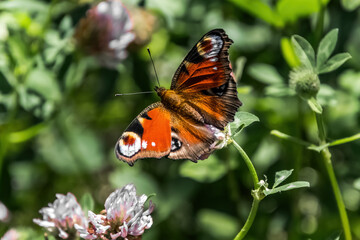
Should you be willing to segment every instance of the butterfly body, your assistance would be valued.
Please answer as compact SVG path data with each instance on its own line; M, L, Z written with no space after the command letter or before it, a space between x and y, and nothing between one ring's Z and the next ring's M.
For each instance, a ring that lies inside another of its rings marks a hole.
M162 87L155 87L155 91L162 101L151 105L141 112L127 128L116 144L115 151L117 157L131 165L139 158L157 158L166 157L174 159L189 159L195 162L200 159L205 159L214 149L221 136L221 132L228 123L232 121L237 110L241 103L237 96L236 84L228 57L228 49L232 42L222 29L215 29L204 35L200 40L190 51L175 73L170 89L166 89Z

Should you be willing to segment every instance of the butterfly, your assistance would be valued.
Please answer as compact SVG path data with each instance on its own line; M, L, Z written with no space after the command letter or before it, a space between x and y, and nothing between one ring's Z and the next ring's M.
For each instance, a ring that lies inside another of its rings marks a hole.
M133 120L118 140L115 147L115 153L117 158L126 162L132 167L136 160L144 158L159 158L166 157L172 159L188 159L194 162L205 159L215 150L215 144L219 141L218 136L227 124L233 121L235 113L242 104L238 98L236 82L232 70L228 51L230 46L233 42L228 36L223 29L214 29L203 36L189 52L178 68L173 77L170 89L166 89L162 87L155 87L155 91L161 100L148 106Z

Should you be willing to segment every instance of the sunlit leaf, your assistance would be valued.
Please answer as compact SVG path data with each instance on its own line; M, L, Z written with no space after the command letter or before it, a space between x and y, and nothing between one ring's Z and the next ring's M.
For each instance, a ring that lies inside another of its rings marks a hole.
M0 4L0 10L15 10L28 11L45 12L48 10L48 6L44 2L35 0L14 0L12 1L1 1Z
M284 25L284 23L280 16L268 5L262 1L258 0L229 0L239 7L243 9L254 16L263 20L276 27L282 28Z
M295 52L301 63L309 69L314 69L315 67L315 53L312 47L308 41L302 37L298 35L293 35L295 36L292 36L291 40L294 47Z
M248 74L257 80L263 83L268 84L280 84L284 82L283 78L273 66L266 64L259 63L257 64L253 64L248 67Z
M310 186L309 182L303 181L298 181L283 185L282 186L267 190L264 191L264 193L266 196L277 193L285 191L293 190L294 189L306 187L310 187Z
M290 67L293 68L300 66L301 63L294 50L294 48L291 43L289 38L285 37L284 36L281 40L281 50L285 60Z
M298 18L310 15L311 14L316 13L320 10L321 6L321 2L319 1L307 0L279 0L281 1L277 1L276 8L278 13L285 22L293 22L297 20Z
M321 105L317 102L316 98L312 97L311 98L307 100L307 102L310 108L316 113L320 114L322 113L322 109Z
M275 177L275 181L273 187L274 188L278 186L279 185L291 175L293 171L293 169L289 170L284 170L276 172Z
M237 112L235 115L234 121L231 123L230 122L230 126L234 136L238 133L244 128L252 124L253 122L260 121L258 117L250 113L239 111L241 112Z
M317 53L316 66L317 70L321 69L322 66L327 60L330 56L334 50L337 42L338 34L338 29L334 29L328 33L320 42Z
M351 56L349 53L339 53L330 58L328 61L319 68L318 73L327 73L335 70L338 68L348 60L352 57Z

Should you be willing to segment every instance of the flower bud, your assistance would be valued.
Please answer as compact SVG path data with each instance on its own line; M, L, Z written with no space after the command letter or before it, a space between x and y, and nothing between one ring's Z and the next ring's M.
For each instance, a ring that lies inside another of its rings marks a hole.
M320 81L317 74L312 71L312 70L304 68L296 68L291 71L289 75L290 79L290 83L289 81L290 88L294 89L298 95L302 98L306 100L316 96L320 88Z

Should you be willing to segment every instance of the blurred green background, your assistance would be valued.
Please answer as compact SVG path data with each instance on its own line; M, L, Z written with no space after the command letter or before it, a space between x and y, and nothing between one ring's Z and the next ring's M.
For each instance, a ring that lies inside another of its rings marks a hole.
M321 76L322 85L318 98L323 107L328 135L332 140L360 133L360 13L358 0L329 1L325 0L226 0L192 0L170 1L166 0L124 1L133 16L137 36L143 33L141 41L132 43L128 48L128 57L110 68L105 66L93 55L85 54L73 38L76 27L94 2L90 0L0 0L0 199L9 209L10 215L5 222L0 223L0 237L10 228L16 228L34 239L43 233L31 220L40 217L38 210L54 200L56 193L72 192L79 199L89 192L95 200L96 210L100 211L109 192L128 183L134 183L139 194L156 193L153 228L145 231L143 239L233 239L245 221L251 206L251 179L247 168L237 151L231 146L217 152L208 159L195 164L189 161L158 160L154 159L139 160L133 168L115 158L114 145L125 128L145 107L159 99L154 94L114 97L115 93L147 91L156 86L155 77L146 49L150 48L162 86L169 88L172 76L185 55L201 36L213 28L223 28L234 42L229 51L234 71L243 74L239 82L239 97L243 103L241 110L251 112L261 120L247 128L236 139L253 161L259 176L267 175L271 185L276 170L295 169L291 179L309 181L312 187L275 195L265 199L261 204L253 226L246 239L334 239L342 231L334 197L324 168L318 155L294 144L278 140L268 133L274 129L311 141L316 140L317 132L313 114L307 105L287 92L288 74L295 61L287 44L291 35L296 34L303 36L315 47L323 35L333 28L339 28L339 38L335 52L349 51L353 58L337 71ZM360 141L331 148L334 167L343 195L355 240L360 238Z

